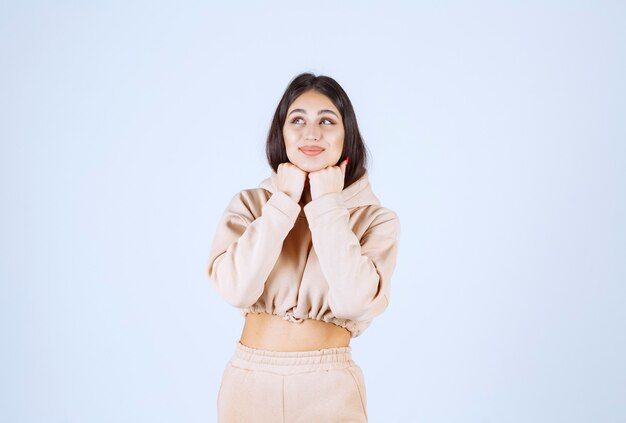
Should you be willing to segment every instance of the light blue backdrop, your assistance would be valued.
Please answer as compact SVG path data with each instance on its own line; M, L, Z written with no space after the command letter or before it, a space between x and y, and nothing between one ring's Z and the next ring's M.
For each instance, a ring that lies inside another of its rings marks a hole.
M215 402L223 367L233 351L244 320L213 291L205 274L208 250L218 220L229 199L240 189L254 187L270 173L264 157L264 140L274 108L291 77L305 70L337 78L350 95L372 157L371 182L383 204L399 213L403 233L390 306L353 345L354 356L365 372L371 422L477 423L516 422L626 422L626 83L626 9L624 1L498 2L297 2L275 1L223 4L200 2L63 2L4 2L0 7L0 331L0 421L13 422L214 422Z

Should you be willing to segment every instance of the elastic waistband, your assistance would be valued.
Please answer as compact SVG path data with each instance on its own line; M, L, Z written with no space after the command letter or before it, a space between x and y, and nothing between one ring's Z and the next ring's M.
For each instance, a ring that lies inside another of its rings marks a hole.
M341 347L316 350L292 352L272 351L252 348L242 344L238 341L236 346L235 352L229 363L236 367L251 370L258 370L271 372L285 375L310 371L327 370L351 367L354 363L351 356L351 347Z

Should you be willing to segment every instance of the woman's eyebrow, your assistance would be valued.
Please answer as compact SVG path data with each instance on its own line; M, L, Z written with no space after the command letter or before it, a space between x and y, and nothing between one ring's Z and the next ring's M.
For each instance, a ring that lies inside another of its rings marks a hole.
M334 111L327 109L323 109L318 111L318 115L322 114L323 113L330 113L338 117L336 113ZM298 112L306 114L306 111L303 109L293 109L288 115L288 116L292 114L293 113Z

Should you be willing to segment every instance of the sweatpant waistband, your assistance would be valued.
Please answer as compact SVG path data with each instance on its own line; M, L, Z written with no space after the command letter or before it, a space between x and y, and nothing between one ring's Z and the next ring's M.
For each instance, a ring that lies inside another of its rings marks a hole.
M262 350L249 347L237 341L235 352L229 364L244 369L266 371L285 375L313 371L347 368L354 365L351 355L351 347L341 347L316 350L291 352Z

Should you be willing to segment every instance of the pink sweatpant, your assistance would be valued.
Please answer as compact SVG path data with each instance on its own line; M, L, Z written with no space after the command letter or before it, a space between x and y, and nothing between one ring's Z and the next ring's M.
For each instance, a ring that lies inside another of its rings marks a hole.
M223 423L324 423L347 422L367 422L366 405L366 394L363 375L361 369L351 358L351 348L347 347L298 352L279 352L254 349L237 342L235 353L225 368L218 396L218 422Z

